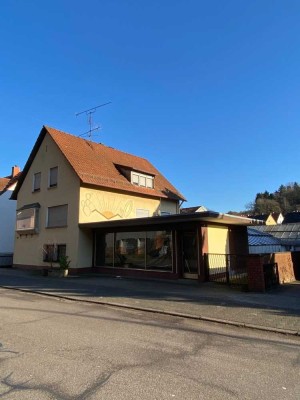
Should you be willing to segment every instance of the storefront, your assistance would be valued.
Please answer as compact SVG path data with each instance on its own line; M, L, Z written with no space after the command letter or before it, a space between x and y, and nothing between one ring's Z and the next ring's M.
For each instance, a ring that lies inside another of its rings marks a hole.
M206 277L204 261L204 255L214 248L214 236L219 248L223 248L221 241L224 241L224 252L237 251L241 254L248 254L247 231L246 226L251 224L251 220L213 212L204 212L190 215L174 215L158 217L121 220L88 224L81 224L81 228L89 228L93 230L93 272L125 276L138 276L168 278L186 278L204 281ZM225 228L227 235L223 236Z

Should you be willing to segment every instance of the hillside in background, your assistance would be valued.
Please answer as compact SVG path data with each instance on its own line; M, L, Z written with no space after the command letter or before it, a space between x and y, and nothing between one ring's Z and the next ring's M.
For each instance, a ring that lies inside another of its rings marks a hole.
M300 186L297 182L284 185L282 185L273 193L266 191L261 193L257 193L255 201L247 206L248 210L246 211L255 214L267 214L271 212L280 212L284 214L295 211L300 211Z

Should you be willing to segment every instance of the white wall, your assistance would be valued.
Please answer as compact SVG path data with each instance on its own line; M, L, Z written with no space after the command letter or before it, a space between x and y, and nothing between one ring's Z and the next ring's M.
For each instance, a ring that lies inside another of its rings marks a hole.
M9 199L12 193L12 190L8 190L0 196L0 219L1 223L0 228L0 253L13 253L14 245L15 226L16 214L16 201Z

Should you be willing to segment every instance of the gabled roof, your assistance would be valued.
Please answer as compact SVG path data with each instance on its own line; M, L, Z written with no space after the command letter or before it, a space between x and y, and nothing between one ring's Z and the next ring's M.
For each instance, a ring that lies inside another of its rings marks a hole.
M12 176L12 175L2 178L0 178L0 195L1 195L6 192L9 188L17 182L21 175L21 172L18 172L16 175Z
M191 207L181 208L180 211L181 214L189 214L199 212L203 212L208 211L206 207L202 206L194 206L196 207Z
M259 215L250 215L247 217L255 219L262 221L266 221L270 216L270 214L261 214Z
M50 135L77 175L83 185L91 185L97 187L106 188L159 198L165 198L175 200L185 200L182 194L147 160L115 149L107 146L77 137L50 127L44 126L41 131L26 164L22 175L12 196L16 200L18 192L46 134ZM137 171L149 175L154 176L154 189L140 187L132 184L120 171L120 166L124 169Z

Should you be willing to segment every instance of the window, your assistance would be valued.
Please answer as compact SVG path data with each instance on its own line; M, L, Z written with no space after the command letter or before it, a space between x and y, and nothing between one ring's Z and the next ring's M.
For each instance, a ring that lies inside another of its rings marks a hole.
M29 205L23 207L18 210L17 209L16 224L16 231L20 233L36 233L38 229L38 218L40 205L37 203Z
M66 244L45 244L43 247L43 261L48 262L58 262L60 258L66 256Z
M104 234L100 231L96 233L95 261L97 266L103 266L115 268L122 268L158 271L173 271L173 266L172 255L173 251L172 242L172 231L164 231L130 232L124 232L108 233Z
M131 172L131 183L132 183L137 186L150 188L153 189L154 185L154 177L136 172Z
M59 206L49 207L48 210L47 227L50 228L63 227L67 226L68 205L61 205Z
M49 187L55 187L57 186L58 178L58 167L52 167L54 168L50 168L49 175Z
M138 218L149 217L149 210L143 209L136 209L136 217Z
M33 192L40 191L41 185L41 172L37 172L39 173L35 173L33 177Z

